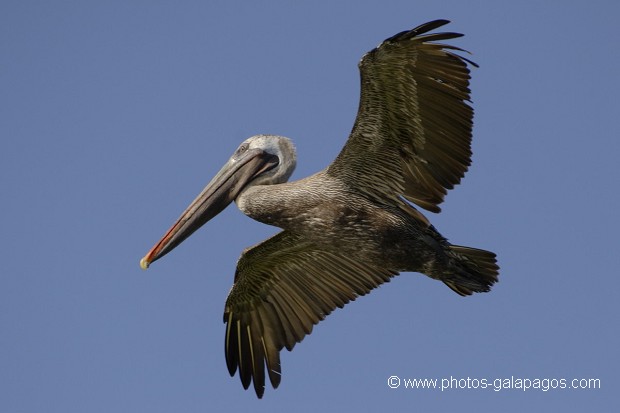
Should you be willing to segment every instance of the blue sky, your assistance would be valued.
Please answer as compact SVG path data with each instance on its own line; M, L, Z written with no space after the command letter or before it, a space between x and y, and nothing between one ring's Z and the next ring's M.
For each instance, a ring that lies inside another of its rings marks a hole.
M290 2L54 2L4 1L0 7L0 185L2 202L0 252L0 412L194 412L234 410L315 412L339 409L367 411L471 411L499 409L504 412L531 410L608 411L618 385L618 272L620 116L617 2L368 1L316 2L301 5ZM440 283L410 272L329 316L292 353L282 352L283 384L259 401L225 368L223 308L240 252L278 230L250 220L232 206L145 273L137 263L204 186L242 140L257 133L283 134L294 139L298 152L297 180L327 166L345 143L356 113L359 93L358 59L388 36L438 17L453 20L448 29L467 35L453 43L471 51L480 68L472 74L475 117L473 165L460 186L449 193L441 214L427 216L452 242L496 251L502 270L499 283L491 293L461 298ZM394 374L403 378L549 379L598 378L602 384L599 390L425 390L389 389L386 379Z

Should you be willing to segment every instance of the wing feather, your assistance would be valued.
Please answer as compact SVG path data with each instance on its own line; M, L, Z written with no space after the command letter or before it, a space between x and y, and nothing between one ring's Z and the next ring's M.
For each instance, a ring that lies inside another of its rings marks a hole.
M311 333L313 326L322 320L335 309L370 291L382 283L389 281L398 272L355 261L340 252L322 249L301 235L283 231L273 237L243 253L238 263L235 282L226 302L224 320L226 324L225 350L227 366L232 377L238 369L242 385L247 389L252 381L258 397L262 397L265 385L265 366L273 388L280 384L281 372L279 352L284 348L290 350L307 335Z
M337 177L347 184L365 192L371 198L382 201L403 197L430 211L437 212L446 192L460 182L471 162L471 146L473 110L467 103L470 99L469 79L470 75L469 66L477 65L459 54L467 51L455 46L433 42L453 39L463 35L451 32L426 34L432 30L447 24L447 20L437 20L391 37L363 57L359 65L361 77L361 96L357 118L348 141L336 159L327 169L327 173Z

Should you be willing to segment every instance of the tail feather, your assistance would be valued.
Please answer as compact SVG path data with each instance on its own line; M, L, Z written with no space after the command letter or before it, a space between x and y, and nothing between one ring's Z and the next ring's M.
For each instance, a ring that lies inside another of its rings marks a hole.
M450 245L449 248L454 254L457 260L457 270L453 276L448 279L442 280L445 284L458 294L462 296L470 295L475 292L486 292L490 291L492 285L498 282L499 268L496 259L496 255L489 251L457 245Z

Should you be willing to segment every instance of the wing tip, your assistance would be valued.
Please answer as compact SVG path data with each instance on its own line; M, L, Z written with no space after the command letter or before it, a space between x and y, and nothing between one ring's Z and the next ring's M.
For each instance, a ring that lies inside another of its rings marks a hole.
M445 19L437 19L422 24L412 29L406 30L398 33L386 39L383 43L393 43L405 40L416 38L422 35L445 25L449 24L452 21ZM454 38L464 36L460 33L454 33L450 32L448 33L441 33L450 37L447 38Z

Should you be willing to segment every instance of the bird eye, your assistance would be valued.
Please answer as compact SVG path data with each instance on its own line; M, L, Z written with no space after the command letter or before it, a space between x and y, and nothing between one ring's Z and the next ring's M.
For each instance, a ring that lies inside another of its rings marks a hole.
M250 146L249 144L245 143L240 146L239 146L235 152L235 157L240 157L238 156L243 155L243 153L247 151Z
M248 148L250 144L244 143L237 149L237 155L243 154Z

